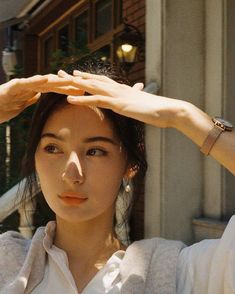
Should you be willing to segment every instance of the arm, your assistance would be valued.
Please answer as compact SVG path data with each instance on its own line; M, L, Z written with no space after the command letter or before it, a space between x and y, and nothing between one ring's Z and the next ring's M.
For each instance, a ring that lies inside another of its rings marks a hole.
M88 105L111 109L115 112L139 120L157 127L173 127L185 135L200 147L201 147L209 132L214 125L209 116L198 108L190 103L180 100L154 95L140 91L137 87L132 88L126 85L120 84L104 76L99 76L91 74L75 71L71 83L87 92L91 93L91 96L69 96L68 101L73 104ZM213 147L210 154L220 163L235 174L235 131L231 132L226 132L222 133ZM61 70L58 75L66 78L67 74Z
M0 85L0 123L5 122L13 118L23 111L27 107L37 102L41 95L41 93L54 92L63 94L68 95L73 95L72 93L80 95L84 92L79 89L72 87L70 79L61 78L56 75L50 74L48 75L38 75L28 78L14 79L4 84Z
M205 113L192 104L185 102L184 107L183 115L176 116L174 123L174 127L185 135L200 147L201 147L207 136L209 132L213 127L214 125L210 117ZM211 150L210 155L231 172L235 175L235 129L231 132L223 132L213 146Z

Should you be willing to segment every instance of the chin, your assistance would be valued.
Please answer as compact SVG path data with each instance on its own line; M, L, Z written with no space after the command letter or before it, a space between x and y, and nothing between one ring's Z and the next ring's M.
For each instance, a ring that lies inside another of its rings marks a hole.
M103 211L101 212L96 212L90 213L83 211L83 212L76 210L69 209L67 212L63 211L56 213L56 217L57 217L65 221L70 223L79 224L93 220L97 218L99 218L99 216L103 215Z

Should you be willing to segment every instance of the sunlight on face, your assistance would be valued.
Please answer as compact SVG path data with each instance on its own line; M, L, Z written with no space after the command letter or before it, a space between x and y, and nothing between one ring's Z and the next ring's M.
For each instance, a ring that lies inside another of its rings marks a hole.
M46 123L42 132L41 137L35 156L36 169L40 180L42 191L47 202L56 215L65 220L71 222L80 222L92 219L104 213L108 210L114 211L114 204L123 178L126 170L126 154L122 147L119 139L114 132L112 124L105 116L90 108L82 106L72 106L68 105L52 114ZM80 204L77 199L65 202L61 196L73 193L83 199Z

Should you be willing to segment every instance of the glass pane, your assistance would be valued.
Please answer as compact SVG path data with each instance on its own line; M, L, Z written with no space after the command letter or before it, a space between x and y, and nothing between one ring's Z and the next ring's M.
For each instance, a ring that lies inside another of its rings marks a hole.
M95 37L98 37L104 34L112 29L112 0L101 0L96 3L95 10L95 20L96 18L95 27Z
M88 42L88 12L86 11L77 17L75 21L75 39L76 45L78 48L83 47L85 47Z
M58 35L58 49L62 50L64 53L68 53L69 34L69 28L67 24L66 26L65 26L61 29L59 30Z
M99 49L93 53L94 57L95 57L103 61L110 61L111 54L110 45L107 45Z
M114 5L115 19L115 26L116 26L122 23L123 22L122 9L123 9L122 6L123 5L122 0L116 0L118 1L114 1Z
M44 43L44 67L47 68L49 67L50 63L51 56L53 51L53 38L51 37L47 39L46 39Z

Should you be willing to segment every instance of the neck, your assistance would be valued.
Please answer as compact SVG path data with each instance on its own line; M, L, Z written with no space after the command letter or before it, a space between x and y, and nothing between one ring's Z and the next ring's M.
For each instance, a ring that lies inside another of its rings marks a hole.
M54 243L56 246L64 250L67 254L69 261L79 261L80 264L99 264L101 265L106 262L109 257L116 251L124 248L121 244L116 238L113 231L113 214L107 217L105 213L99 216L94 219L79 223L71 223L63 219L58 216L56 218L57 225L55 238Z

